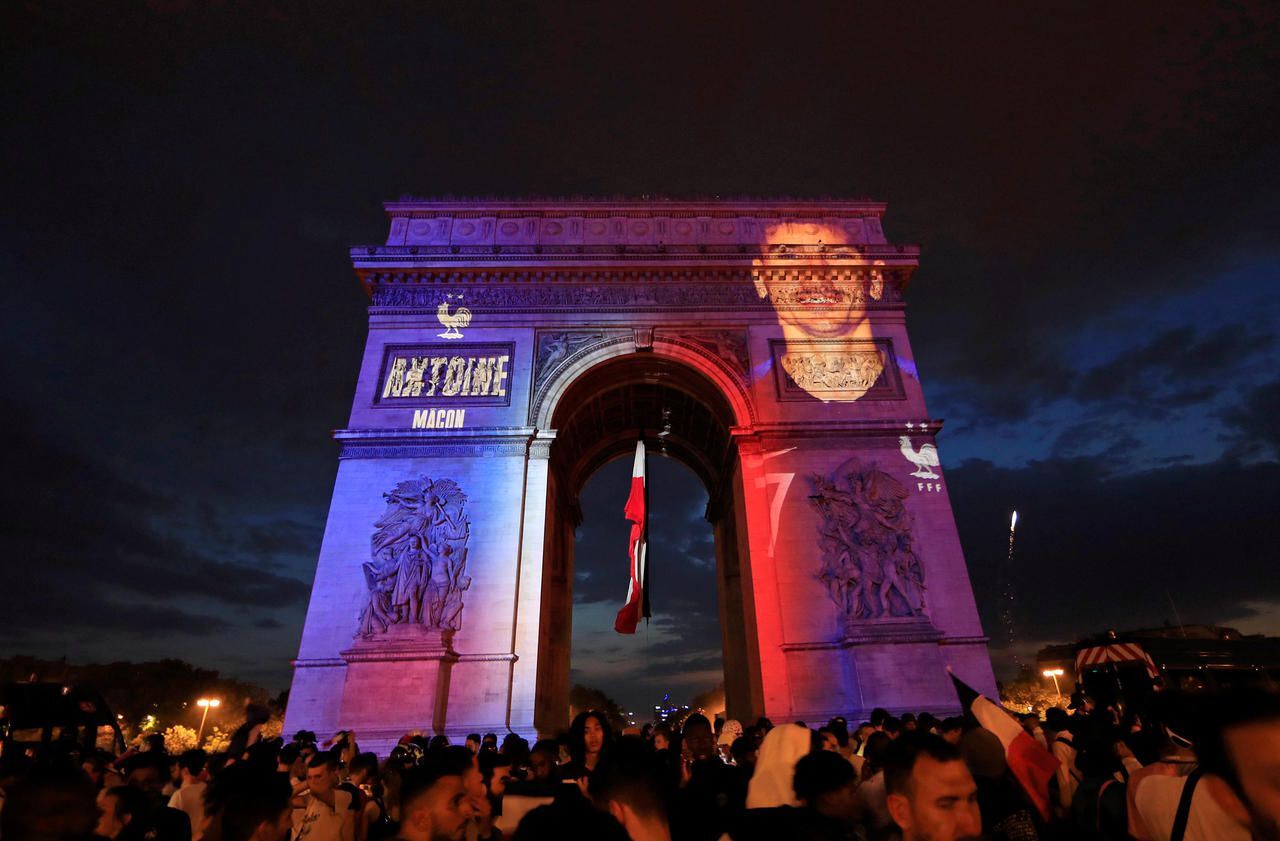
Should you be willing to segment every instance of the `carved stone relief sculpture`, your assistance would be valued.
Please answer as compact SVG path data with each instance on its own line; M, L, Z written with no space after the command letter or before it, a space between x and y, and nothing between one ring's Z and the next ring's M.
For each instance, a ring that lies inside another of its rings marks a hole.
M796 385L811 393L856 390L865 392L875 386L884 368L884 358L879 350L872 348L844 352L822 351L807 353L787 353L782 356L781 363L784 371Z
M538 416L538 411L546 395L548 386L556 373L604 345L630 339L634 335L631 330L598 328L592 329L538 332L534 360L533 383L534 396L529 415L531 421Z
M823 563L816 577L823 583L845 623L889 617L916 617L925 615L925 584L922 566L914 548L911 517L904 504L908 493L902 484L871 462L865 464L853 457L827 477L815 474L809 478L813 491L810 500L822 518L818 531Z
M467 498L453 479L431 480L424 476L399 483L392 491L383 495L387 505L371 539L371 559L362 565L369 598L360 616L357 636L367 640L386 633L392 625L419 626L426 629L458 630L463 606L462 595L472 585L466 570L470 523L464 510Z
M744 382L748 381L750 369L747 346L748 342L746 330L704 330L690 329L668 330L664 329L661 334L668 339L693 343L710 355L719 360Z
M541 387L555 370L571 356L604 340L607 331L601 330L588 330L586 331L557 331L538 334L538 338L534 369L534 387L535 391Z
M781 400L817 398L826 401L849 401L864 398L876 400L899 400L905 397L891 339L854 339L850 340L770 342L775 365L777 392Z

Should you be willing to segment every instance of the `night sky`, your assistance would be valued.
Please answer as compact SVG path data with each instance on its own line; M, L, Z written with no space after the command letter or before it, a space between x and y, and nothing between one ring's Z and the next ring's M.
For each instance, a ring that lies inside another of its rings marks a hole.
M0 10L0 130L3 423L0 546L0 651L91 660L176 656L281 690L295 653L338 458L329 430L345 426L365 335L366 305L346 249L386 237L381 201L411 195L865 196L888 202L887 237L925 248L908 296L910 333L932 417L947 419L939 451L998 672L1013 662L997 612L1009 511L1020 510L1014 621L1019 652L1088 633L1182 619L1279 634L1280 396L1280 10L1274 4L1074 3L1047 15L1044 4L913 4L575 3L56 3L26 0ZM666 505L654 514L656 622L631 641L609 629L625 588L624 460L592 480L578 554L574 675L639 708L665 687L684 695L715 685L719 659L711 533L701 516L706 493L681 465L654 464Z

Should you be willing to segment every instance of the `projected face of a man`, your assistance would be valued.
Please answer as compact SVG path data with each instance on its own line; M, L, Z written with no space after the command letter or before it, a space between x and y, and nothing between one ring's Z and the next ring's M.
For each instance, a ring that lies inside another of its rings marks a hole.
M771 301L788 347L781 361L788 376L801 388L823 402L859 400L883 371L883 361L871 342L873 334L865 303L882 298L885 283L880 272L829 252L789 252L791 246L829 245L847 242L845 231L822 222L779 223L766 228L762 241L764 253L755 263L757 294ZM805 346L816 339L825 343L818 347ZM849 279L854 272L861 273L866 279Z

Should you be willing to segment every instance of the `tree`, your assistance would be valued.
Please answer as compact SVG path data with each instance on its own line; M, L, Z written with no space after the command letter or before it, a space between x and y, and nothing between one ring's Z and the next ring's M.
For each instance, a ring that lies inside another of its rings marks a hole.
M122 715L122 724L126 729L142 725L149 715L159 722L158 730L176 723L193 728L198 726L201 710L195 703L199 697L217 697L223 703L215 710L210 709L207 724L224 723L242 716L245 702L269 703L269 695L264 689L176 659L136 663L123 661L101 664L71 664L64 660L48 660L22 655L0 660L0 683L23 681L46 682L82 685L99 691L113 712Z
M615 732L619 732L628 724L619 704L601 690L591 687L575 684L570 691L570 720L582 712L593 710L605 715L611 727Z
M195 729L178 725L174 725L163 731L165 750L172 756L177 756L186 751L197 747L197 733Z
M1019 713L1034 712L1042 717L1046 709L1053 707L1067 708L1067 699L1059 694L1050 686L1046 686L1044 681L1037 678L1033 670L1024 667L1014 680L1000 684L1000 700L1006 708Z
M234 730L225 731L215 725L205 737L203 749L210 754L223 753L229 749L231 740Z
M225 752L230 746L231 739L235 733L246 721L242 714L240 717L224 722L223 726L215 726L208 733L202 746L209 754ZM261 738L265 740L281 737L283 728L283 711L276 708L273 703L271 718L260 727Z

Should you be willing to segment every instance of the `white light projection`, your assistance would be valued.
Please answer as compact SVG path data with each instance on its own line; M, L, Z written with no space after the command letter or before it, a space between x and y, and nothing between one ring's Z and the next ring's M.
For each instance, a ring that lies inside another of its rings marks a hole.
M847 231L819 221L798 223L782 221L764 226L764 257L755 261L753 275L758 296L768 299L774 307L787 347L778 362L792 384L823 402L848 402L860 399L879 382L885 367L885 351L877 346L866 307L868 301L880 301L884 295L884 273L878 267L867 271L851 265L846 252L826 252L825 244L847 242ZM792 254L790 246L821 246L824 250Z
M445 332L438 334L439 338L450 339L457 339L462 338L461 328L469 326L472 316L471 311L466 307L459 304L454 312L449 312L449 300L456 299L461 300L462 294L455 295L450 292L437 308L437 320L446 328Z

